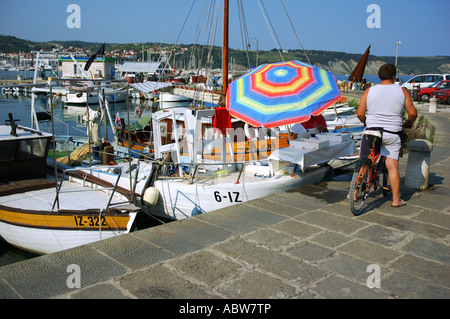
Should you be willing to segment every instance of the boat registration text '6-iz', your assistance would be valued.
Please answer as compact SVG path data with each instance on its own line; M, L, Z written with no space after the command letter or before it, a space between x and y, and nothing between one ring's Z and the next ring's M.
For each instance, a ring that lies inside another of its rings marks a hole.
M228 192L224 195L222 195L219 191L215 191L214 193L214 197L217 203L218 202L222 202L222 200L228 200L231 202L239 203L243 201L241 200L240 196L240 192Z

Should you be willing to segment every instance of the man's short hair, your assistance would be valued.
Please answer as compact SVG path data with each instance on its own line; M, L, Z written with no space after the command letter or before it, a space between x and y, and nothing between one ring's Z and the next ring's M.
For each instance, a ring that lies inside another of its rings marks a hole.
M396 76L396 69L395 65L391 64L385 64L381 66L378 72L378 75L381 80L385 80L392 79L392 77Z

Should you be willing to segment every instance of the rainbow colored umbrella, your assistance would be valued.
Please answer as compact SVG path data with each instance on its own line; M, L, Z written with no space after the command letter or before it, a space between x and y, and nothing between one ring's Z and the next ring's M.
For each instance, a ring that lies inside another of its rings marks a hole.
M230 84L227 93L227 108L232 116L257 127L274 127L307 121L311 115L318 115L341 98L341 94L333 74L317 67L298 61L292 61L264 64L241 76Z

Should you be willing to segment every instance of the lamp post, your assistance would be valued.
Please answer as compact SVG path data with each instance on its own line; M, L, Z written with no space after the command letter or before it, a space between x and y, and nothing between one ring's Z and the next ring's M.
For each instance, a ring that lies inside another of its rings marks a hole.
M402 42L398 41L396 43L396 55L395 62L395 66L397 69L397 64L398 52L398 48L401 43Z

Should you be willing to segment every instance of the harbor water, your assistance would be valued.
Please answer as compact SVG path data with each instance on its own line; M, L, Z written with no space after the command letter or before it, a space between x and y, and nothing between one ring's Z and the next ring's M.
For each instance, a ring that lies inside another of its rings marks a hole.
M381 81L378 76L379 75L364 75L364 77L368 83L369 82L375 84L379 84ZM349 74L335 74L335 77L337 81L348 81ZM402 81L403 82L405 82L413 77L414 76L408 75L402 75L398 76Z
M3 80L16 80L20 77L23 80L28 80L33 79L34 75L34 70L13 71L9 70L10 71L0 71L0 81ZM50 70L46 70L44 71L40 71L38 72L38 76L44 78L51 76L52 72Z
M52 106L54 119L55 135L86 136L87 129L86 123L82 118L87 109L86 104L72 105L65 104L65 96L55 96L51 99L45 94L37 94L35 98L35 106L36 112L50 112ZM15 119L20 119L19 125L26 126L31 126L31 94L19 94L12 93L8 94L0 94L0 123L4 124L8 117L8 112L11 111ZM128 100L130 101L109 104L112 121L115 121L117 115L132 123L139 119L135 114L135 109L139 108L143 116L147 115L158 108L158 103L147 100ZM41 122L41 129L45 131L51 132L51 124L49 120L48 122ZM107 122L107 132L108 140L112 141L113 133L111 126ZM92 110L96 110L99 106L90 104L89 106ZM105 137L105 129L103 124L101 127L102 133L102 137Z

